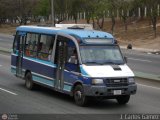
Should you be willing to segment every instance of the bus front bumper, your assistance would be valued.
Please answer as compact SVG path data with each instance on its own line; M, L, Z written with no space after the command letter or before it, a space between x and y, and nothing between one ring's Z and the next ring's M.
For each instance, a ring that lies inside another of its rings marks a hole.
M86 96L93 96L97 97L101 96L105 97L110 96L125 95L129 95L136 94L137 89L137 85L135 84L131 84L131 85L120 87L114 87L98 86L94 85L90 86L85 85L83 86L84 88L84 92Z

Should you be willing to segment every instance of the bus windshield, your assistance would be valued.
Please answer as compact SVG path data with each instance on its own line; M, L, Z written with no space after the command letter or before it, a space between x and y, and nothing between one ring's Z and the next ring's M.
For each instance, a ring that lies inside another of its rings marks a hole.
M82 64L105 64L103 65L108 64L124 64L124 61L121 53L118 46L112 45L98 46L92 45L94 46L80 46L80 51L82 62Z

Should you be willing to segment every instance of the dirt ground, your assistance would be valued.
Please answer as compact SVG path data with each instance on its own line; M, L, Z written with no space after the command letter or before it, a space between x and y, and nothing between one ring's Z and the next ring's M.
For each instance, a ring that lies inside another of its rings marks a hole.
M160 51L160 18L158 18L157 31L157 36L155 39L153 29L151 24L148 19L139 20L135 21L128 21L128 29L126 32L124 29L124 25L122 21L118 20L116 22L114 32L113 34L116 39L118 40L119 44L123 46L127 46L128 44L132 44L133 47L149 49L158 50ZM1 25L0 28L0 33L10 34L14 34L16 29L17 25ZM103 31L111 32L111 22L110 20L106 20L104 24L104 28ZM65 23L74 23L74 21L68 21L66 22L62 22ZM78 23L85 23L85 21L78 21Z
M15 34L16 29L16 25L12 26L13 25L0 25L0 33L9 34L13 35L14 34Z
M149 20L141 20L134 22L130 22L128 25L128 30L126 31L124 30L124 26L122 22L117 22L114 33L113 33L116 38L119 42L120 45L125 45L132 44L133 46L133 47L149 49L153 49L160 50L160 19L158 19L157 30L157 35L155 39L155 37L151 23L149 23ZM109 22L107 23L109 24L105 23L106 31L110 31L111 26L111 22Z

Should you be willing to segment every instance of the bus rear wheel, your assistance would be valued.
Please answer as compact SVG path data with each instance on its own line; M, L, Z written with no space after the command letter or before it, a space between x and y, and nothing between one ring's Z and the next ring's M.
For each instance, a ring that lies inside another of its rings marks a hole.
M32 75L29 71L25 76L25 85L27 89L32 90L33 90L34 86L34 84L32 80Z
M73 95L74 93L74 97L75 103L79 106L85 106L86 105L88 101L88 97L86 96L85 96L83 87L81 86L83 85L76 85L73 92L74 92Z
M116 98L118 103L122 105L127 104L129 102L130 96L131 95L126 95L124 96L120 96Z

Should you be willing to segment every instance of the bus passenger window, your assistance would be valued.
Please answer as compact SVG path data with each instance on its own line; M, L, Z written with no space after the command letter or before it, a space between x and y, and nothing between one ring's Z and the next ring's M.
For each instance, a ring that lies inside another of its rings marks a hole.
M38 50L38 58L44 60L50 60L53 47L54 39L54 37L50 35L41 35L40 39L40 43L38 47L39 47Z
M26 43L25 48L25 55L31 57L36 57L37 51L38 37L40 35L32 33L27 33Z
M49 48L49 51L48 60L51 60L51 56L53 49L53 43L52 43Z

